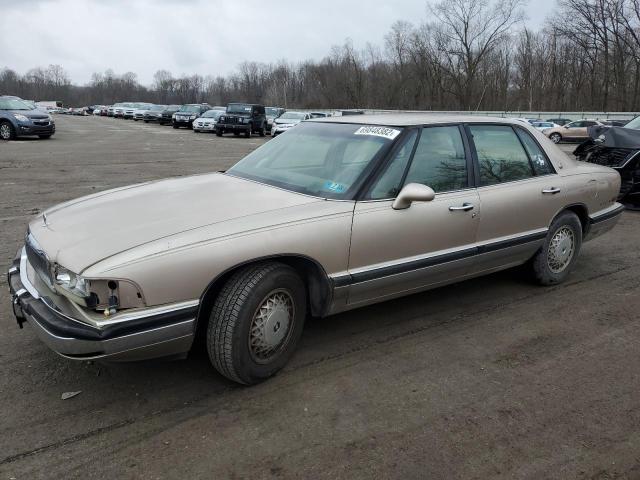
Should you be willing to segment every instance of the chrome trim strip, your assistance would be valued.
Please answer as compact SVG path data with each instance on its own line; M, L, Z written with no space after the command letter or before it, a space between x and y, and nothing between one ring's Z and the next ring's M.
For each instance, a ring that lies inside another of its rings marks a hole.
M23 288L15 292L15 296L18 298L19 298L27 293L27 290Z
M14 266L12 267L8 270L8 274L12 274L18 272L19 268Z

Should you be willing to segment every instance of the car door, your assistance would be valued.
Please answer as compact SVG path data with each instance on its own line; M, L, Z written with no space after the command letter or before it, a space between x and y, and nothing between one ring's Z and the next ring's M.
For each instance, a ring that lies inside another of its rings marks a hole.
M477 181L481 209L480 222L477 237L478 257L474 267L479 273L521 263L531 257L543 242L552 219L563 206L565 194L561 177L557 175L543 148L525 128L513 125L469 124L467 129L478 174Z
M571 139L575 140L576 139L582 138L587 136L587 129L584 121L575 121L577 122L572 122L564 126L567 131L566 135L563 135L564 138Z
M363 199L355 203L349 264L350 284L347 302L352 305L360 305L409 293L462 278L469 272L469 265L473 260L473 244L476 239L480 209L479 199L470 175L471 159L462 127L457 125L416 128L409 132L391 155L387 164L371 185ZM427 202L413 202L407 209L397 210L391 206L401 187L410 183L419 183L432 187L436 193L435 198Z

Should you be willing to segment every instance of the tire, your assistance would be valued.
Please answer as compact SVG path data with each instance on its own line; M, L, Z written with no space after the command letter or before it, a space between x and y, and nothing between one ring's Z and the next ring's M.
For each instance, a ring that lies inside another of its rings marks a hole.
M250 138L252 133L252 125L249 125L249 127L245 132L245 136L246 138Z
M222 137L223 133L222 131L216 130L216 136L221 137Z
M180 127L178 125L174 124L172 125L174 129L178 129Z
M262 124L262 126L259 130L259 136L261 137L265 137L265 133L266 129L264 124Z
M240 135L241 134L237 131L234 131L233 133L236 137Z
M582 240L582 225L577 215L573 212L565 211L558 216L552 223L542 247L531 260L531 266L534 278L538 284L547 286L563 282L567 277L575 264L581 248Z
M44 135L39 135L39 138L42 139L50 139L52 135L50 134L46 134Z
M261 382L274 375L285 365L293 354L302 332L306 315L306 289L299 275L289 266L275 262L267 262L246 267L233 274L222 289L214 303L207 329L207 347L210 360L217 371L229 379L242 384L251 385ZM271 313L265 318L270 309Z
M144 123L149 123L149 120L144 120Z
M558 133L552 133L549 137L552 142L556 144L560 143L562 140L562 136Z
M15 130L12 124L8 121L0 122L0 139L5 141L12 140L16 138Z

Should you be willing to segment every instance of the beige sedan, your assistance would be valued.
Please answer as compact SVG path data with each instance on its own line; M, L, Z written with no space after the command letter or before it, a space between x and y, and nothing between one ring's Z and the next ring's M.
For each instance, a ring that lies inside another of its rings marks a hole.
M616 201L621 179L613 169L570 160L537 130L521 122L491 118L415 115L344 116L306 121L254 151L227 172L163 180L106 191L55 206L33 219L9 275L15 315L21 327L24 322L51 348L67 358L125 361L187 354L198 335L206 342L212 363L221 374L242 384L255 384L277 373L292 356L308 316L322 317L527 263L535 282L548 286L565 280L577 261L582 243L613 228L623 209Z
M563 126L559 126L543 130L543 134L547 136L554 143L559 143L562 141L583 141L589 138L588 131L589 127L603 124L594 120L581 120L568 123Z

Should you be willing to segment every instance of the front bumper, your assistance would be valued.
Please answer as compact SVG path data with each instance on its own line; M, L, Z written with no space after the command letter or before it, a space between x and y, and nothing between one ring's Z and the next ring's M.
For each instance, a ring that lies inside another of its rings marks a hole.
M16 132L17 136L43 135L53 135L55 132L55 123L49 121L49 125L35 125L30 123L28 124L19 123Z
M250 129L250 125L248 124L217 124L216 127L216 131L229 132L245 132Z
M14 261L8 273L8 281L14 314L21 329L25 322L30 325L41 340L54 351L64 357L77 360L102 359L113 361L134 361L183 354L190 350L193 340L198 306L197 302L192 302L148 309L132 315L125 321L107 323L100 327L93 326L72 317L57 307L49 297L40 294L34 287L27 274L28 262L23 250Z
M172 122L173 124L174 125L187 127L191 128L192 125L194 120L188 119L180 119L174 118Z
M216 130L216 124L200 124L196 122L196 123L193 124L193 129L199 131L212 131L212 132Z

